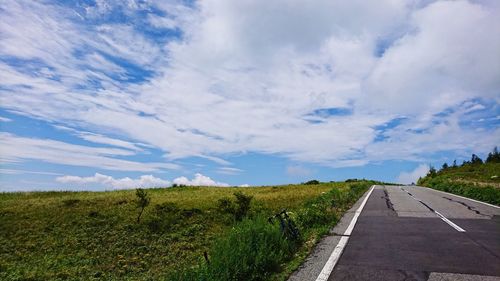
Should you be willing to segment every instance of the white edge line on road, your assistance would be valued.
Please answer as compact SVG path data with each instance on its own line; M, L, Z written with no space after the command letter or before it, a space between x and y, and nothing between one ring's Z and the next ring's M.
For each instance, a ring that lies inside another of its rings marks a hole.
M431 188L426 187L422 187L422 188L426 188L431 190L434 191L457 197L468 200L478 203L479 203L492 207L500 209L500 207L495 205L484 202L469 198L458 195L455 194L442 191ZM420 187L422 186L417 186Z
M327 281L329 277L340 257L349 239L349 236L352 232L359 216L365 205L373 190L375 185L370 188L367 195L364 199L361 204L355 212L353 217L347 229L345 230L344 235L340 239L340 240L333 251L316 280L317 281Z
M441 219L452 227L456 230L460 232L466 232L465 230L448 219L443 215L437 211L431 208L421 200L413 195L409 192L401 187L400 188L407 193L411 197L415 200L428 207L433 212Z
M438 212L434 210L435 213L444 221L457 230L457 231L462 232L467 232L459 226L454 223L448 219Z

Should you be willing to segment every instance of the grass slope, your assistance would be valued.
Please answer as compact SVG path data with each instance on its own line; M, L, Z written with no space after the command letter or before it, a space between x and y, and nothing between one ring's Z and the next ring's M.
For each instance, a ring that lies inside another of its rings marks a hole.
M292 212L302 228L303 239L279 264L269 268L270 272L256 278L281 280L299 265L320 235L324 233L348 207L354 203L373 182L364 181L356 183L324 183L313 185L295 185L264 187L237 188L186 187L146 190L151 198L151 205L146 208L140 223L135 223L138 212L135 203L135 190L104 192L54 192L8 193L0 194L0 270L0 280L166 280L172 278L172 272L185 272L194 267L207 269L207 265L200 262L205 251L215 258L219 249L236 242L228 242L234 230L244 226L246 219L262 223L262 218L273 214L284 208ZM216 206L221 198L233 198L236 190L253 197L249 214L244 222L238 222L231 216L220 211ZM261 229L275 233L277 228L260 224ZM237 247L245 247L236 238ZM350 189L353 184L358 188Z
M449 167L436 172L435 174L429 173L426 177L422 178L418 181L419 185L425 186L444 191L498 205L500 206L500 163L468 163L463 165L455 167Z

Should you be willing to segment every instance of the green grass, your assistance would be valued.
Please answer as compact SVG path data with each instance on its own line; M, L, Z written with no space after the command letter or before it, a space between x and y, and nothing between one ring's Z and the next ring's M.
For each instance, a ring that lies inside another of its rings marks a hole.
M298 266L317 240L337 219L344 210L358 198L371 183L325 183L314 185L297 185L239 188L187 187L146 190L151 198L151 205L146 208L140 223L136 223L138 210L135 206L135 190L104 192L54 192L0 193L0 280L166 280L176 270L201 266L205 250L213 258L234 230L246 222L236 222L230 215L221 213L216 207L220 198L234 198L233 193L238 190L253 197L249 214L247 219L256 222L284 208L291 211L303 231L303 241L284 256L279 265L271 265L272 270L265 274L265 280L282 280ZM361 184L359 188L350 189L349 184ZM330 205L334 197L338 206ZM272 225L261 226L273 230ZM325 210L326 218L319 213Z
M468 164L456 167L452 167L438 171L435 175L429 175L419 180L418 184L439 190L456 194L500 206L500 163L479 163L477 164Z

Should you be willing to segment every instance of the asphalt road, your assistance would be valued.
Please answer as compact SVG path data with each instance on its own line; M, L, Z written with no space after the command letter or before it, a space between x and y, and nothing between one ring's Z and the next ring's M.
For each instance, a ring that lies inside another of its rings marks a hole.
M348 236L348 241L327 280L371 280L375 281L412 280L500 280L500 208L495 207L459 197L425 188L413 186L376 186L366 201L352 230ZM357 209L363 204L359 202L344 217L341 222L332 232L330 236L324 239L302 267L291 276L290 280L318 280L318 276L348 227Z

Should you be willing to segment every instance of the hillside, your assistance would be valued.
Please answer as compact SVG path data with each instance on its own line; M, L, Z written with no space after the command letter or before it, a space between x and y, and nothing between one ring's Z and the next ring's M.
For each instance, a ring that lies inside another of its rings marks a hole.
M182 187L145 190L151 200L138 223L137 197L134 190L103 192L52 192L0 193L0 280L86 280L95 278L109 280L153 280L174 278L180 280L189 280L184 273L188 272L190 276L197 276L192 267L198 265L194 270L208 268L203 258L205 250L214 265L217 261L217 252L224 243L233 243L231 251L236 251L250 242L228 240L234 231L240 231L237 237L244 237L246 232L259 227L282 240L278 224L270 224L265 220L285 207L301 232L301 237L290 247L290 241L278 242L289 248L286 252L278 249L282 260L263 271L264 276L255 276L256 280L260 278L284 278L310 250L319 236L329 229L349 206L354 203L373 182L363 181L346 183L328 183L245 188ZM240 255L255 255L259 254L234 252L235 259ZM213 279L217 279L216 273L211 273ZM222 267L231 267L223 262Z
M453 164L449 165L445 163L441 169L437 170L431 167L429 173L423 178L419 179L418 185L426 186L440 190L457 194L490 203L500 205L500 155L496 147L484 162L473 153L471 161L465 161L460 165Z

